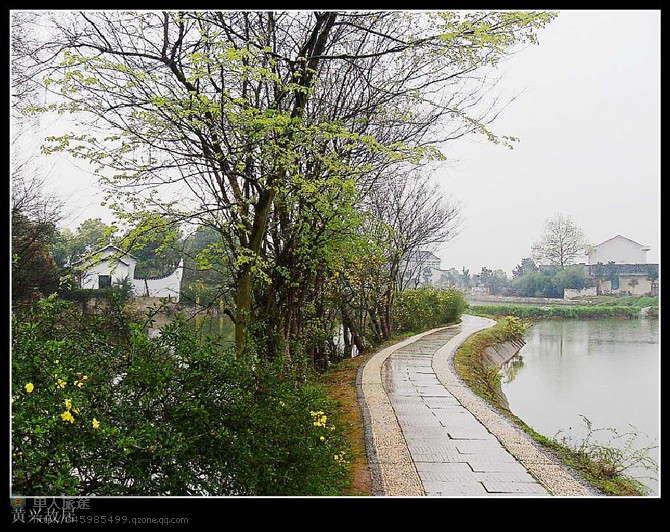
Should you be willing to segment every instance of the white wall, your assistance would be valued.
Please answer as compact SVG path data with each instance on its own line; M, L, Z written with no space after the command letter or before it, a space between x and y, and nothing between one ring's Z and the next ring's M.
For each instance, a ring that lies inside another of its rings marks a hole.
M564 299L568 299L577 297L592 296L597 296L597 287L590 287L589 288L579 289L567 289L569 288L564 289Z
M103 260L101 263L93 265L82 274L81 283L81 287L87 289L99 289L98 276L101 275L110 275L112 278L112 284L122 281L126 276L131 277L130 267L120 262Z
M613 262L617 264L646 264L646 252L643 248L624 238L615 238L596 247L589 255L589 263L592 264Z
M183 259L179 264L177 269L170 275L162 278L138 279L133 279L134 296L163 297L169 297L178 302L180 295L180 286L183 273Z

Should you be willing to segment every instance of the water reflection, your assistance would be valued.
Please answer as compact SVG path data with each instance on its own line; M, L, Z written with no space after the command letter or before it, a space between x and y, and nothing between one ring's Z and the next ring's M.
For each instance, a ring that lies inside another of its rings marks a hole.
M501 367L501 371L503 378L503 384L507 384L514 380L514 379L524 366L524 360L522 355L518 354L512 358Z
M540 433L551 437L560 431L574 439L584 438L588 432L579 415L586 416L597 428L612 428L623 434L631 431L631 426L642 435L636 443L637 449L658 442L660 426L660 360L658 320L634 320L598 320L588 321L568 320L539 322L530 328L526 336L526 344L520 351L521 360L502 368L503 379L502 386L513 412ZM637 477L646 476L649 472L630 470ZM593 437L602 438L608 435L608 431L599 431ZM657 482L644 482L657 492ZM658 462L658 449L651 454Z

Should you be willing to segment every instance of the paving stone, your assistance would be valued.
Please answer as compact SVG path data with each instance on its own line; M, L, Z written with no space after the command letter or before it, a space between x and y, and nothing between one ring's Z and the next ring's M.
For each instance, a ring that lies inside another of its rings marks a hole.
M466 496L487 495L488 493L480 482L424 482L423 485L427 496Z
M490 433L483 429L476 429L464 427L465 428L455 427L446 427L448 433L450 437L454 439L471 440L495 440L495 437Z
M452 445L448 443L433 445L429 445L415 444L409 440L408 445L410 452L413 456L420 454L445 453L453 453L457 456L459 454L457 449Z
M441 385L430 385L426 386L416 386L418 393L423 396L440 397L449 397L450 395L448 391Z
M432 438L438 438L449 439L448 433L445 428L441 425L433 427L422 427L420 430L412 432L405 432L404 435L407 441L419 439Z
M467 461L467 455L463 455L456 452L444 451L437 451L426 453L410 452L410 454L415 463L420 462L431 462L435 463L450 462L456 462Z
M526 469L519 462L494 460L481 459L472 455L461 455L475 472L526 472Z
M461 404L452 396L443 396L441 397L427 397L422 400L426 406L432 409L438 409L459 406L457 407L463 408Z
M428 482L480 482L480 480L473 471L458 471L452 472L432 471L428 470L426 471L419 471L419 476L424 484L424 485Z
M493 438L494 439L478 440L455 440L454 445L459 452L465 454L475 454L495 452L503 453L508 456L509 454L501 445L497 439Z
M511 482L530 483L537 482L530 474L525 471L509 471L507 472L473 472L478 481L503 482Z
M414 464L420 476L424 472L431 472L437 474L469 473L473 473L472 469L467 462L449 462L439 463L419 462Z

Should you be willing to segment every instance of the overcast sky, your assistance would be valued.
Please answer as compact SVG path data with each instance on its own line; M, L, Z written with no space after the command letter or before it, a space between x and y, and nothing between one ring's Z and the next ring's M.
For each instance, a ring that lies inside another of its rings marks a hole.
M521 137L513 151L484 141L457 141L444 148L451 162L437 174L446 192L462 203L463 227L457 238L437 249L444 268L467 268L475 274L484 266L510 272L530 252L531 244L539 237L545 219L557 212L572 216L594 245L619 234L651 247L647 262L659 262L660 248L660 10L561 11L558 17L539 33L540 44L528 47L500 66L502 77L498 89L508 96L520 94L491 127L495 132ZM56 155L43 165L55 190L67 200L68 224L73 229L85 218L100 217L109 224L113 218L99 204L102 198L94 176L78 169L62 155ZM42 133L49 123L41 124Z
M492 125L495 131L521 137L513 150L483 142L447 146L447 154L458 159L457 163L440 172L443 187L463 202L464 227L459 236L438 250L444 268L465 266L472 273L479 272L483 266L510 272L530 251L531 244L539 237L545 219L557 212L572 216L594 245L620 234L652 248L647 254L648 262L659 262L660 251L660 11L564 11L538 35L541 44L524 49L501 67L503 74L501 85L509 95L523 92Z

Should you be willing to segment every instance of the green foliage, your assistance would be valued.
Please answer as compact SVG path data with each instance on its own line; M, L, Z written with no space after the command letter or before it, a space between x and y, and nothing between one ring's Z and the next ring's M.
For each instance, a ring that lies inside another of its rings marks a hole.
M75 262L83 258L87 253L96 251L109 243L113 237L117 229L114 225L107 225L99 218L95 219L91 218L82 221L77 229L74 233L68 229L61 229L55 237L52 248L54 257L57 263L61 266Z
M459 347L453 359L454 366L459 376L476 393L501 409L508 409L507 402L502 392L500 384L501 376L498 367L492 365L487 359L485 353L487 348L506 341L521 340L529 324L516 317L510 316L505 316L500 318L494 326L470 337Z
M553 283L558 294L563 298L564 289L582 289L587 286L587 279L583 267L576 265L578 266L569 266L558 270L553 277Z
M515 316L506 316L499 321L502 327L502 337L506 340L511 340L522 339L530 324Z
M132 228L125 233L116 243L118 247L133 255L137 260L135 276L139 278L161 277L171 274L177 266L181 257L181 236L178 225L166 216L152 212L147 212L132 220Z
M658 468L656 461L650 456L648 452L658 447L654 445L638 445L640 434L633 425L629 431L622 433L612 428L594 428L592 423L585 415L580 415L586 430L586 434L583 438L577 439L566 435L560 436L560 431L555 437L559 444L570 449L570 461L576 464L589 480L597 486L602 486L610 489L614 488L623 489L634 495L640 494L648 495L651 490L635 479L626 476L626 472L636 466L651 472L656 472ZM608 433L609 439L606 443L602 443L602 433ZM613 485L612 481L619 481Z
M58 287L61 270L56 264L50 251L52 238L55 233L55 225L51 222L34 219L19 212L13 212L11 220L11 233L12 269L11 274L12 292L11 296L13 305L18 307L42 295L47 295L56 291Z
M559 297L555 289L551 276L538 272L531 272L516 278L512 282L512 287L515 294L524 297Z
M624 306L611 306L607 307L589 306L574 306L570 305L558 306L510 305L474 305L467 308L469 312L476 315L489 316L500 316L509 315L527 319L561 318L570 319L598 319L617 318L630 319L637 318L640 309L636 307Z
M640 308L649 307L659 307L659 296L598 296L595 300L595 304L599 306L631 306Z
M504 293L510 284L506 274L503 270L498 269L496 270L492 270L486 267L482 267L481 271L474 276L475 286L487 288L489 293L495 295Z
M532 258L528 257L523 258L520 264L516 266L512 273L514 279L530 273L537 272L538 268Z
M398 332L410 331L421 331L452 323L457 323L466 306L466 302L462 292L455 289L418 288L405 290L397 294L393 311L395 327Z
M49 297L12 320L13 491L29 495L339 495L347 482L349 450L335 414L335 405L327 399L322 387L300 381L285 365L235 357L234 352L220 349L216 336L203 343L180 318L167 325L158 337L150 338L126 316L106 317L79 315L70 303Z
M577 289L582 289L588 285L588 281L582 267L578 266L568 266L564 267L547 268L542 271L524 270L526 273L515 276L512 282L512 288L515 294L524 297L538 297L563 298L564 289L568 288Z

